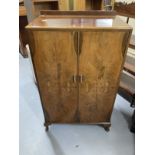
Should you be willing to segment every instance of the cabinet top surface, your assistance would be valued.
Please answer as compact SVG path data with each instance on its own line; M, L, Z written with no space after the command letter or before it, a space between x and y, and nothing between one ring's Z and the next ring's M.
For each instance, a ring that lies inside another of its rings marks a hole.
M51 29L59 29L57 30L65 29L63 30L71 29L75 30L77 29L81 30L92 29L132 29L129 25L124 22L117 16L93 16L89 17L85 16L69 16L47 15L41 15L35 19L25 28L35 30L40 29L44 30Z

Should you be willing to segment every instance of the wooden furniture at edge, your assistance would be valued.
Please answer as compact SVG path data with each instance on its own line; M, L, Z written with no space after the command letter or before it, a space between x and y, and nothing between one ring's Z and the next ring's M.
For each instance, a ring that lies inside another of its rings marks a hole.
M118 91L119 94L130 102L132 107L136 106L135 105L135 60L134 58L127 55L126 58L122 74L120 82L120 85ZM116 13L121 16L127 17L127 18L126 22L129 23L129 19L131 18L135 18L135 2L129 3L130 4L119 2L115 2L114 6L114 10L118 12ZM129 48L134 49L135 49L135 37L136 36L132 35L130 40L129 47ZM135 110L132 117L132 125L130 129L130 131L135 132Z
M133 29L128 25L120 20L115 14L115 12L93 11L41 11L42 15L37 18L26 27L29 33L29 42L31 54L39 90L43 110L45 118L45 125L47 131L49 126L53 123L76 123L101 124L107 131L111 125L110 120L119 83L120 75L123 66L130 37Z
M40 15L40 11L43 10L58 10L59 9L59 5L58 0L32 0L33 4L32 2L34 9L34 13L36 17Z
M131 106L134 106L135 94L134 83L135 77L135 65L134 61L136 61L131 56L127 55L126 58L124 65L124 72L122 73L122 77L120 83L119 94L125 98L130 102L131 102ZM114 10L117 11L117 15L123 16L128 18L127 19L126 23L128 23L130 18L135 18L135 3L133 2L128 4L126 3L119 2L115 2L114 6ZM133 35L131 35L131 38L129 44L129 48L134 49L135 49L135 36Z
M116 14L122 16L127 17L127 21L126 22L128 23L130 18L135 18L135 2L129 3L130 4L119 2L115 2L114 5L114 10L118 13ZM135 37L136 36L132 35L130 40L129 47L133 49L135 49Z
M90 10L113 10L114 2L114 0L60 0L60 5L62 2L66 2L64 3L68 6L68 10L82 11L87 10L87 11ZM64 9L59 9L62 10Z
M79 0L74 0L74 10L79 11L80 11L84 10L82 11L87 10L103 10L103 1L101 0L80 0L80 2L79 4Z
M26 9L23 3L24 2L20 2L19 9L19 47L20 53L21 53L23 57L28 57L27 48L26 50L26 45L28 42L28 37L27 33L25 29L25 26L28 24L26 12Z
M25 29L25 26L28 24L27 15L26 7L24 6L24 2L23 0L19 0L19 47L20 53L21 53L23 57L28 57L28 52L26 46L27 43L28 45L28 37L27 33ZM57 10L58 8L58 0L32 0L32 9L33 11L32 16L36 17L40 15L40 10Z

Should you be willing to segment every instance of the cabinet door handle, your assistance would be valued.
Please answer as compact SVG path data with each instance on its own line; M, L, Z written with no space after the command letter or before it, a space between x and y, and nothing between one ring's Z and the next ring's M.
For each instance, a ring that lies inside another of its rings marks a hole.
M80 75L80 82L81 84L84 80L84 76L82 75Z
M82 75L80 75L80 83L82 83Z
M82 83L84 80L84 76L82 75L77 76L79 75L74 75L72 76L73 82L74 83L76 83L78 81L80 83Z
M76 75L73 75L72 79L73 77L73 83L76 83Z

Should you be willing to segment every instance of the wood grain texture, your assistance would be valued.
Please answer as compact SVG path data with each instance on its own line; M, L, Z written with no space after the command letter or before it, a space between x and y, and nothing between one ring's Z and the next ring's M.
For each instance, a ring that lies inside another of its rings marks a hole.
M87 29L88 30L102 30L100 31L107 30L115 30L113 31L120 30L128 30L133 28L129 26L129 25L123 22L122 21L118 16L110 15L110 12L108 15L108 13L104 15L104 12L97 12L101 15L94 15L94 16L90 14L89 15L85 14L81 15L76 15L76 12L75 15L67 15L67 13L62 17L60 13L58 14L60 15L53 14L55 15L42 15L37 18L26 27L28 29L43 30L47 29L45 30L78 30L83 31ZM53 10L52 12L54 13ZM93 15L93 12L92 13Z
M86 0L74 0L74 10L77 11L81 11L84 10L82 11L86 10Z
M77 107L77 84L73 82L73 75L76 75L77 68L76 59L76 54L73 47L73 34L69 32L55 32L39 31L35 31L34 34L35 53L32 54L33 58L39 85L43 102L44 109L48 114L49 119L48 122L68 122L68 123L76 121L76 115L75 115Z
M123 53L124 53L123 49L122 44L124 38L125 32L83 32L83 38L82 51L80 57L80 61L79 74L83 76L83 81L80 85L80 93L79 98L80 96L79 102L80 120L83 122L106 122L110 121L111 110L113 106L114 99L116 95L117 83L121 69L124 57Z
M46 127L52 123L95 123L104 124L110 126L110 119L119 83L120 76L131 34L131 27L126 25L123 27L121 22L112 17L110 19L114 20L114 25L108 26L102 25L99 29L96 25L92 25L86 20L87 27L83 26L79 26L79 23L73 26L68 27L62 24L66 20L70 19L70 17L62 17L61 14L58 18L60 22L58 25L53 28L54 22L49 26L44 26L40 29L36 28L41 24L37 24L36 20L40 21L42 17L38 18L30 24L27 28L29 32L30 46L31 53L39 90L45 117L45 125ZM55 19L55 17L43 16L45 20L51 19L49 20ZM99 17L89 17L93 22ZM37 27L32 27L34 23ZM107 19L107 16L101 18Z

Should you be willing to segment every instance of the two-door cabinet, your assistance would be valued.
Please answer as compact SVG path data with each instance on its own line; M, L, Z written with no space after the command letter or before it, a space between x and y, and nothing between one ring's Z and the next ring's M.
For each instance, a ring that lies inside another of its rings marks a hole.
M29 42L31 54L35 71L45 119L45 126L48 131L48 125L55 123L79 123L98 124L102 124L104 128L108 130L111 124L110 121L114 103L117 92L120 76L132 30L132 28L125 23L122 22L118 17L114 15L114 12L94 11L42 11L40 16L33 21L26 27L29 33Z

